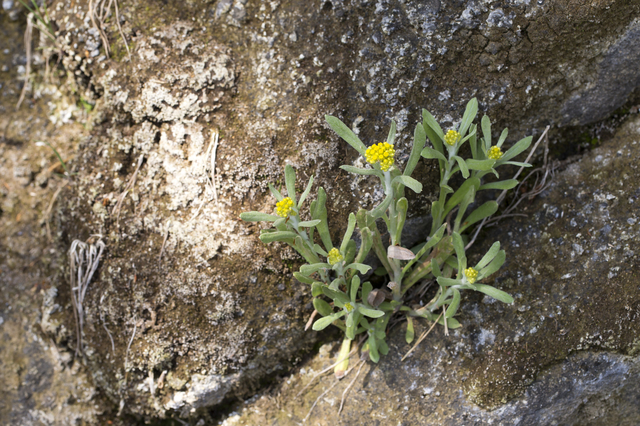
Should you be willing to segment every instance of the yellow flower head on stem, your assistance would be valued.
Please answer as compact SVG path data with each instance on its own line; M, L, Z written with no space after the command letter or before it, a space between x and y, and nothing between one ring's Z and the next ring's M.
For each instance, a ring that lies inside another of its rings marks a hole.
M454 130L449 130L446 134L444 139L447 144L451 146L454 146L458 141L460 137L460 133Z
M293 208L294 204L293 200L289 197L287 197L282 200L278 202L277 202L276 206L278 215L284 218L288 217L290 215L295 215L295 212L293 212Z
M473 268L468 268L466 269L465 269L464 273L469 283L472 284L476 281L478 275L478 271Z
M382 142L374 145L366 149L365 155L367 162L373 165L377 162L379 162L381 170L387 172L394 162L395 151L392 145L386 142Z
M488 157L489 159L498 160L503 156L503 153L499 146L493 146L489 149L488 153Z
M341 261L345 259L344 258L341 254L337 248L333 248L329 251L328 256L328 263L332 266Z
M348 313L350 313L354 310L354 306L351 303L347 302L344 306Z

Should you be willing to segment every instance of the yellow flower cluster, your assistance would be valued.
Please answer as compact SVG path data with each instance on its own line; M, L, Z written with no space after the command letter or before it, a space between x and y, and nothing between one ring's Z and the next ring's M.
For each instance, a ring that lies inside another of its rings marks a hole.
M353 305L351 303L347 302L344 306L348 313L351 313L354 309Z
M478 271L473 268L467 268L464 272L468 282L471 284L473 284L476 280L478 275Z
M328 256L328 263L332 266L341 261L345 259L344 258L341 254L337 248L333 248L329 251Z
M284 218L288 217L291 214L295 215L295 212L293 212L293 208L294 204L293 200L289 197L287 197L280 201L276 204L277 212L278 215Z
M501 147L495 146L493 146L489 149L488 156L489 159L498 160L502 157L503 153L500 148Z
M457 142L460 137L460 133L454 130L449 130L446 134L444 139L447 144L451 146L454 146Z
M379 162L382 171L388 171L393 164L394 160L395 151L392 145L386 142L380 142L382 143L375 144L368 148L365 153L366 160L371 164L376 164L374 163Z

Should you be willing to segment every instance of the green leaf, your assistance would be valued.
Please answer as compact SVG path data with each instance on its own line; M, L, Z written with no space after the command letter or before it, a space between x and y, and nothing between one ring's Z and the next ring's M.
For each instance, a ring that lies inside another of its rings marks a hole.
M469 170L466 163L461 157L456 155L454 158L458 164L459 167L464 178L467 179L469 176Z
M406 317L407 321L407 328L405 336L406 342L409 344L413 341L415 336L414 329L413 318L409 316Z
M343 292L336 290L330 288L326 286L322 288L323 294L332 300L342 308L346 302L347 303L351 300Z
M425 147L421 152L421 156L428 159L438 159L443 161L447 161L445 156L441 153L433 148Z
M311 213L312 219L320 219L322 222L318 224L316 228L321 238L326 251L330 251L333 247L326 219L327 219L326 198L326 193L322 187L318 187L317 200L311 203Z
M467 104L461 123L459 130L458 130L462 137L464 137L471 124L475 118L477 114L478 110L478 102L476 98L472 98Z
M352 278L351 283L350 294L350 298L352 302L355 302L360 285L360 279L357 275Z
M371 318L378 318L383 316L384 312L380 310L372 309L366 307L362 305L358 306L358 311L364 315Z
M367 341L367 342L369 346L369 354L370 358L374 363L378 363L380 357L377 346L375 335L370 335Z
M501 250L491 262L488 266L480 270L478 280L489 276L499 270L504 263L506 259L506 255L504 250Z
M314 250L319 254L326 257L328 254L320 245L316 244L314 244Z
M299 272L294 272L293 274L294 278L303 283L308 284L313 284L314 282L314 280L310 278Z
M441 276L437 278L437 281L441 286L446 287L456 285L462 285L462 282L459 280L450 278L446 278L442 276Z
M461 236L458 232L453 232L452 237L453 244L456 255L458 259L459 263L461 259L466 258L464 247ZM460 266L459 267L460 270L466 269Z
M287 164L285 167L285 184L287 189L288 197L292 199L295 205L296 203L295 185L296 179L296 175L295 170L292 166Z
M297 225L300 227L310 227L318 225L322 221L319 219L315 219L317 220L305 221L301 222Z
M436 279L440 279L438 278L442 277L442 273L438 264L437 260L434 257L431 261L432 273Z
M460 327L462 325L454 318L448 318L447 320L446 318L447 326L450 329L456 329ZM445 318L440 317L438 321L439 324L444 325Z
M345 336L347 339L352 340L355 338L355 334L357 323L354 319L354 317L356 313L354 312L347 315L346 324L345 322L346 327Z
M515 179L506 180L484 184L480 186L479 190L487 190L491 189L502 190L508 190L513 188L518 185L519 182Z
M484 115L481 121L481 124L485 145L485 150L488 150L491 146L491 137L492 139L491 130L491 122L488 116Z
M365 259L369 252L373 243L371 232L368 228L364 228L360 230L361 239L361 243L360 248L358 254L355 259L354 258L355 263L362 263Z
M473 177L466 180L451 197L445 206L444 215L446 215L457 205L458 205L467 194L471 188L471 187L475 187L476 191L480 185L480 181L477 177Z
M496 146L501 147L506 140L506 139L508 135L508 130L506 127L501 134L497 143Z
M365 156L366 147L355 134L352 130L347 127L342 121L337 118L330 115L325 115L325 119L330 126L337 134L362 155Z
M313 305L315 309L316 310L324 317L329 316L333 314L333 308L325 301L321 299L316 297L313 301Z
M498 206L497 202L493 201L488 201L476 209L464 220L462 228L461 227L460 232L462 232L470 226L474 224L479 221L491 216L498 210Z
M496 161L492 159L482 160L467 159L466 162L467 167L471 170L487 171L492 169Z
M390 145L394 145L395 138L396 132L396 124L392 119L387 141Z
M319 296L323 294L322 288L325 287L326 287L326 285L320 282L316 281L314 282L313 283L311 288L312 290L312 296L315 297Z
M312 329L316 331L319 331L324 329L327 327L336 320L340 318L344 315L344 311L342 311L335 314L325 317L318 319L313 325Z
M263 233L259 236L260 240L264 243L269 243L277 241L284 242L289 242L285 240L294 239L298 235L294 232L286 231L278 231L274 232Z
M303 275L309 276L314 273L322 269L330 269L331 267L332 266L327 263L317 263L309 265L307 264L301 266L300 271Z
M406 219L408 208L408 201L404 196L397 201L396 206L397 217L396 218L396 227L395 234L397 238L397 241L399 241L403 230Z
M240 215L240 217L243 221L254 222L263 221L267 221L272 222L277 220L281 217L278 216L254 211L249 212L245 212Z
M515 157L527 149L528 149L531 144L532 140L532 136L527 136L529 137L524 138L519 141L508 150L503 155L500 160L503 161L507 161Z
M487 252L474 268L477 270L479 270L483 268L487 265L488 265L491 260L493 260L500 250L500 242L496 241L490 248Z
M378 343L378 349L380 353L381 354L386 356L388 354L389 350L389 348L386 342L383 337L383 339L379 339L377 343Z
M532 164L523 162L505 161L507 162L501 163L501 165L505 164L506 165L512 165L520 167L532 167Z
M347 269L352 269L356 270L362 274L364 274L370 270L371 268L370 266L365 264L359 263L351 263L344 268Z
M346 264L353 263L355 256L357 248L356 242L352 239L348 241L346 248L343 254L344 254L344 259Z
M478 157L478 141L476 133L478 127L474 124L472 124L470 134L470 138L469 143L472 154L472 159L477 159Z
M400 183L407 187L411 189L416 193L420 193L422 190L422 184L420 183L416 180L408 176L402 175L398 175L400 176L396 176L392 181L392 185L394 183Z
M423 122L423 126L427 132L427 126L434 131L436 135L440 138L440 141L444 140L444 134L440 126L431 113L424 109L422 110ZM434 147L439 148L435 145L434 143ZM437 150L442 151L441 148Z
M340 168L350 173L352 173L362 175L375 175L379 177L383 178L383 176L381 172L373 168L369 169L358 168L358 167L347 165L341 165Z
M284 198L281 194L272 184L268 184L269 189L274 197L275 197L277 201L282 201Z
M354 213L350 213L348 219L348 225L343 238L340 248L340 252L344 254L345 253L346 253L347 244L351 238L352 235L355 228L356 222L356 217Z
M314 179L313 174L310 178L308 183L298 202L298 209L300 209L308 196L311 190Z
M426 142L426 134L424 128L422 124L418 124L414 132L414 141L410 155L409 159L405 167L403 174L409 177L413 172L418 163L422 151Z
M384 200L369 213L369 214L375 219L382 217L385 213L393 200L393 195L391 192L390 194L386 196Z
M446 310L445 315L446 318L450 318L454 316L457 312L460 302L461 297L460 294L459 290L458 290L454 288L453 291L453 299L449 306Z
M514 298L507 293L494 287L488 285L482 284L475 284L477 290L491 297L504 303L510 304L514 302Z
M362 285L362 294L361 294L363 302L366 302L368 300L369 294L372 290L372 284L368 281Z

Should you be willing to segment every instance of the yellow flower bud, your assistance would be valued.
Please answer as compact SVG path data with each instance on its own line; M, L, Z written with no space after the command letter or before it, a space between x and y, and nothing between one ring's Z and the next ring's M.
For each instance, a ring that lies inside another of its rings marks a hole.
M476 280L478 275L478 271L473 268L467 268L464 272L468 282L471 284L473 284Z
M375 144L368 148L365 153L366 161L373 165L378 162L382 171L388 171L393 164L394 160L395 151L392 145L386 142L380 142L382 143Z
M502 157L503 153L500 148L501 147L495 146L493 146L489 149L488 156L489 159L498 160Z
M293 212L293 208L294 204L292 199L289 197L287 197L280 201L276 204L277 212L278 215L284 218L288 217L290 215L295 215L295 212Z
M453 146L457 143L459 138L460 138L460 133L454 130L449 130L446 134L444 139L447 144L451 146Z
M329 251L328 256L328 263L332 266L341 261L345 259L344 258L341 254L337 248L333 248Z

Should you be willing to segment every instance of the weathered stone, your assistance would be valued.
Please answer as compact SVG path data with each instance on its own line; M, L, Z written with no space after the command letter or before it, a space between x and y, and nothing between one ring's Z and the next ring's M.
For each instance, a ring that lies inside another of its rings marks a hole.
M362 161L322 123L326 112L339 116L368 143L384 138L391 118L398 123L398 160L407 160L413 128L424 106L448 127L459 121L463 104L474 95L498 124L508 124L517 136L548 124L590 123L616 109L639 83L632 76L611 70L636 64L640 45L634 42L640 5L637 1L610 0L587 3L578 0L445 3L440 1L270 2L168 2L164 4L122 4L123 30L132 46L131 58L114 28L111 38L114 61L92 54L100 39L87 14L88 1L59 0L50 6L50 15L59 30L64 65L84 99L95 103L92 135L79 148L78 175L63 194L65 205L57 214L58 247L64 251L74 239L85 239L100 232L109 247L86 303L85 352L96 384L127 412L148 416L165 416L168 409L184 416L237 395L249 395L278 373L287 371L318 338L301 330L312 309L307 288L289 279L298 259L290 249L263 246L256 237L259 226L239 223L236 215L245 210L273 211L266 184L281 181L284 163L298 167L301 187L312 174L329 193L335 239L347 214L380 201L382 192L367 180L349 177L336 166ZM426 189L410 201L425 207L435 197L437 173L432 164L421 164L416 173ZM187 387L197 385L198 391L155 386L165 372ZM72 310L66 309L66 329L55 331L63 342L73 326ZM213 129L221 130L214 167L211 163ZM67 305L69 293L60 282L60 304ZM134 186L125 190L142 158ZM114 351L103 325L114 335ZM114 207L123 193L124 201L118 212Z

